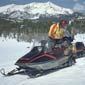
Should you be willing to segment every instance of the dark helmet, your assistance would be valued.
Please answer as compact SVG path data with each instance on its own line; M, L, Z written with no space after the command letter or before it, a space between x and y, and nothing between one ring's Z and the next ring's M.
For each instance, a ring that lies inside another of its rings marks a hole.
M68 24L67 20L61 20L60 22L60 26L64 27L65 26Z

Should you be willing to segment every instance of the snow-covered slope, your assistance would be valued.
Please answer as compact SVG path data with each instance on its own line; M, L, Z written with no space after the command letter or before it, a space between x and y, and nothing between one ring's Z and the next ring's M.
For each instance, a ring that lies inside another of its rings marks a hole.
M19 75L19 74L8 77L5 77L0 74L0 85L85 85L85 57L77 59L77 63L74 65L70 67L64 68L54 72L47 75L42 76L37 78L31 79L29 79L29 76L25 75ZM10 71L11 70L14 68L15 68L14 63L19 57L20 56L21 56L28 52L28 48L25 47L32 46L32 44L31 43L19 42L18 42L14 39L7 39L5 40L4 38L0 38L0 69L3 68L7 69L6 70L6 71ZM81 40L82 39L84 38L81 36L85 36L85 35L80 34L82 35L77 34L75 38L77 38ZM85 39L84 40L85 42Z
M85 34L76 34L74 38L74 39L73 43L78 42L83 42L85 46Z
M12 4L0 7L0 13L7 14L8 14L10 18L27 18L25 19L30 18L36 18L34 17L39 18L41 15L46 16L56 16L60 14L65 14L66 15L71 14L74 12L70 9L64 8L56 5L50 2L42 3L33 2L33 3L22 5L20 5Z
M25 75L19 75L19 74L8 77L5 77L0 74L0 85L84 85L85 83L85 58L79 58L81 59L77 59L77 63L73 66L66 68L64 68L60 70L54 72L47 75L42 76L37 78L31 79L29 79L29 76ZM7 64L5 63L4 67L6 68L6 71L10 69L10 70L14 68L12 64L11 63Z

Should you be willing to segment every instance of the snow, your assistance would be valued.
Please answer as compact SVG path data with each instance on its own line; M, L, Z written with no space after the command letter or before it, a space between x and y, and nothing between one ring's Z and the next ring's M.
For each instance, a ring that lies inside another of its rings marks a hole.
M78 42L83 42L85 46L85 34L78 34L76 35L75 35L73 43Z
M23 8L22 4L21 6L20 4L19 6L15 4L11 4L9 5L8 5L0 7L0 12L3 12L4 14L7 13L8 14L12 12L17 10L24 11Z
M71 9L65 8L59 6L54 4L55 3L49 2L43 3L33 2L33 3L22 5L20 5L12 4L0 7L0 13L7 14L8 14L12 17L10 18L19 17L22 15L23 17L28 16L29 16L29 19L31 15L33 17L34 16L39 17L41 15L48 15L49 17L49 15L53 16L53 15L57 16L59 14L64 14L69 15L67 14L72 14L73 12Z
M56 71L46 75L40 76L42 77L35 78L31 78L30 80L29 76L25 75L21 75L19 74L8 77L4 77L4 76L0 74L0 85L84 85L85 83L85 57L77 59L77 63L74 65L70 67L65 68L58 70L56 70ZM11 70L16 67L14 64L18 58L19 58L23 55L27 53L32 47L33 43L19 42L14 39L10 39L6 38L5 40L2 36L2 38L0 38L0 69L3 68L5 68L7 72ZM85 34L80 34L75 35L78 37L74 40L78 39L77 38L82 40L82 35L83 35L84 38ZM30 48L26 48L29 46L30 46ZM81 39L80 37L81 35Z

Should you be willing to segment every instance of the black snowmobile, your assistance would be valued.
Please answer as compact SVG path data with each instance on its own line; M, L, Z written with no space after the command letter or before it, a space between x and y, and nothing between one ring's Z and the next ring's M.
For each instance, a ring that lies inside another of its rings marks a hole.
M65 55L64 54L64 48L62 47L57 47L53 48L53 51L52 52L48 52L46 47L44 46L46 45L42 45L40 46L36 46L28 53L20 58L15 64L16 65L19 67L15 69L6 74L4 71L4 69L2 69L2 74L6 76L12 75L16 74L16 73L21 71L23 69L26 74L27 72L28 76L29 74L35 76L38 74L42 74L44 71L48 70L61 68L67 66L71 66L73 63L74 62L72 58L72 55L69 53Z
M85 47L83 42L76 42L75 45L77 51L76 54L77 58L80 58L84 56L85 54Z

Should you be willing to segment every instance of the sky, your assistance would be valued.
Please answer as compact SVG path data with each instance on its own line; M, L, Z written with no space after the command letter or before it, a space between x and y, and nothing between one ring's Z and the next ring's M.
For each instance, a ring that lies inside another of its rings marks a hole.
M85 11L85 0L0 0L0 6L2 6L8 4L14 4L12 3L17 4L28 4L32 2L45 2L50 1L60 6L67 8L71 8L72 9Z

